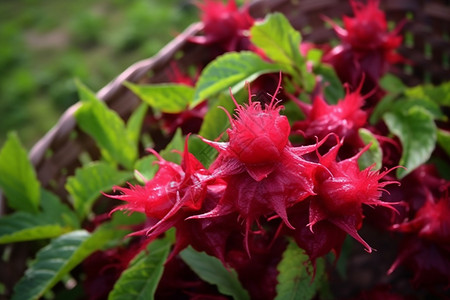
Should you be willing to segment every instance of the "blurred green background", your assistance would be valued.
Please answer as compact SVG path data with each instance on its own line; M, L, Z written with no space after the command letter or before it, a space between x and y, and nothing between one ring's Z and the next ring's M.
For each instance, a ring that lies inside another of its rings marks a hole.
M62 0L18 0L14 1L2 0L0 4L0 146L4 143L7 132L12 130L17 131L23 143L28 149L55 124L64 110L78 100L74 79L78 78L96 92L134 62L152 56L190 24L198 19L198 9L188 0L80 0L76 1Z

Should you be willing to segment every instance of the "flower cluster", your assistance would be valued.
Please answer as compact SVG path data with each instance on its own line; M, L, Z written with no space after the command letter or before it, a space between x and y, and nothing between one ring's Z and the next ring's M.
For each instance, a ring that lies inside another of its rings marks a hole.
M343 17L343 28L329 20L342 43L333 48L304 43L298 46L302 56L315 47L325 51L320 63L332 66L345 88L345 94L333 104L326 98L321 78L317 75L314 89L307 95L312 101L305 100L306 93L295 83L282 89L281 74L271 73L256 77L252 83L254 96L248 83L248 101L241 105L230 92L235 108L233 116L225 109L230 125L224 134L229 140L199 138L208 146L216 149L217 155L209 166L204 166L189 150L189 135L199 132L199 125L208 108L207 102L178 114L163 114L163 126L171 136L179 128L187 135L180 165L166 160L154 150L149 151L158 158L159 171L142 186L114 187L120 193L108 196L127 203L114 209L144 213L147 218L145 226L131 235L146 236L152 242L171 228L176 228L176 240L167 264L168 269L184 264L177 254L188 246L217 258L226 266L236 270L243 286L254 299L272 299L276 296L277 266L290 239L307 254L314 268L318 259L333 251L337 262L347 236L358 242L370 253L374 250L360 234L364 220L375 225L387 235L399 235L403 241L399 253L385 272L391 274L404 265L415 272L413 282L417 285L436 283L449 284L450 273L448 216L450 208L447 189L449 184L426 166L420 167L400 181L390 171L397 168L402 151L400 141L387 136L385 123L368 124L371 113L385 92L378 85L390 64L405 60L395 52L402 40L398 29L388 31L387 21L376 0L368 0L367 4L350 0L355 17ZM261 56L264 61L270 61L269 56L252 44L248 33L257 20L251 17L246 6L239 10L233 0L226 3L206 0L197 5L202 11L203 35L190 38L191 42L208 46L215 56L232 51L250 50ZM382 170L376 169L372 166L360 168L360 159L371 146L361 139L360 129L368 130L380 145L383 153ZM291 119L283 111L287 101L295 102L303 114L303 118ZM175 67L173 82L195 86L195 81L184 75ZM173 298L170 281L164 276L158 292ZM172 279L190 285L172 271ZM292 136L299 133L302 137L300 142ZM312 64L307 66L308 72L313 72ZM289 81L291 74L282 74ZM379 293L388 293L383 286Z
M145 213L150 221L148 228L133 234L145 234L152 240L172 227L176 227L176 243L173 256L188 245L217 257L226 265L234 266L236 270L244 270L241 264L254 265L256 260L250 260L256 246L264 249L263 254L268 255L281 248L272 245L280 242L283 235L292 236L300 247L306 251L312 261L332 251L338 255L347 234L358 240L370 253L371 247L357 234L363 222L362 205L392 207L379 199L384 187L393 181L380 182L387 172L374 171L369 167L360 171L357 160L367 147L350 158L343 159L338 155L344 139L333 133L310 145L293 146L289 140L291 129L287 117L280 113L282 108L274 95L267 105L253 100L249 86L248 103L241 105L232 97L236 106L234 118L229 115L231 128L227 130L228 142L203 140L218 151L218 156L209 168L205 168L188 150L187 141L180 165L165 160L152 150L159 160L159 169L155 176L143 186L115 187L122 194L109 196L127 202L115 209ZM325 141L335 145L330 148L325 146ZM239 263L234 257L241 252ZM276 274L275 268L270 274Z

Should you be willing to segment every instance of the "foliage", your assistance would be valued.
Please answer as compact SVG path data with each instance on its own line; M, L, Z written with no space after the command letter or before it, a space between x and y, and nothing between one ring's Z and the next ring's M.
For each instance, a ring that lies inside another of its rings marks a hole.
M384 234L405 238L388 273L403 265L418 275L410 278L421 294L438 293L448 284L449 270L440 268L440 262L447 264L450 203L448 196L448 178L434 170L435 161L449 170L448 94L449 84L407 87L391 74L378 78L370 93L363 95L363 84L344 87L339 66L326 50L314 47L304 50L302 36L282 13L269 14L262 20L247 20L251 17L231 3L219 8L228 15L209 24L204 17L206 36L231 19L249 28L237 28L236 36L220 36L227 40L193 39L216 56L201 66L188 66L199 71L190 85L173 80L160 84L123 83L141 99L141 105L125 120L98 98L87 86L77 81L80 105L74 115L79 128L93 140L101 155L98 160L86 162L65 178L65 196L53 194L51 185L42 186L17 134L10 134L0 151L0 185L8 206L8 214L0 218L0 244L27 242L35 246L32 260L23 276L9 293L12 299L39 299L53 293L58 297L76 290L64 291L59 282L73 279L82 298L141 299L191 297L231 297L235 299L328 299L337 289L329 283L344 272L353 246L346 237L351 237L371 252L371 243L377 243L376 237L368 235L366 242L360 234L361 227L377 226ZM118 51L128 51L144 41L142 26L151 27L149 15L142 11L153 9L146 2L135 1L136 7L124 1L113 1L114 5L127 8L133 19L113 43ZM91 47L101 41L99 16L90 14L72 24L75 38ZM151 137L149 153L143 154L142 144L148 124L158 134ZM188 130L194 121L200 119L202 125L194 130ZM210 13L216 6L207 1L203 9ZM441 281L428 283L426 278L437 274ZM360 55L372 60L373 50ZM374 1L369 1L368 9L378 9ZM356 21L362 8L355 5ZM0 67L20 58L0 62ZM360 75L360 70L349 67L349 71ZM13 57L14 53L6 48L7 55ZM348 43L346 34L341 42Z

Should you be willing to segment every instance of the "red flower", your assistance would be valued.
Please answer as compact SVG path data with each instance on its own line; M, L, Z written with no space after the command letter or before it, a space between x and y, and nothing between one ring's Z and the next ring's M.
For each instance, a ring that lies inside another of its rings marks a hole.
M201 208L207 192L207 185L210 179L209 173L195 157L187 151L187 139L181 166L165 160L154 151L149 150L158 157L160 167L154 178L146 182L145 186L134 186L130 184L129 188L115 187L115 190L121 191L123 195L108 195L108 197L129 202L126 204L118 207L112 211L125 210L145 213L149 218L152 225L148 228L135 233L134 235L145 233L151 237L157 236L185 218L187 212L197 211Z
M314 232L315 225L323 221L331 223L347 233L364 245L367 251L371 253L372 249L359 235L358 231L362 225L363 216L362 211L362 205L391 207L392 203L387 203L380 200L384 186L397 182L391 181L379 182L390 170L381 173L374 171L369 167L361 171L358 165L358 159L362 153L368 149L368 145L355 156L341 161L336 160L339 149L342 145L342 140L323 156L319 155L319 162L323 167L316 168L314 176L315 196L311 197L309 209L309 229Z
M366 93L371 92L374 88L378 86L378 80L387 70L389 64L404 61L402 57L395 52L402 42L402 38L398 33L400 26L392 32L388 32L386 19L384 12L378 8L379 4L379 0L368 0L366 5L354 0L350 0L355 17L343 17L344 28L340 27L332 21L328 20L334 28L342 43L331 50L329 53L325 54L323 60L333 65L342 82L349 83L352 88L355 88L361 80L362 76L366 77L363 90Z
M312 173L317 164L304 160L301 155L314 151L317 146L291 147L288 139L290 128L287 118L279 114L281 107L275 105L275 95L271 102L263 108L260 103L252 102L250 89L249 92L249 104L244 106L238 105L235 99L237 116L234 121L230 116L231 129L228 129L229 142L219 142L205 141L219 151L219 156L211 167L212 176L222 178L227 185L222 198L216 207L208 213L192 217L197 218L216 217L226 215L236 211L245 222L245 229L247 238L254 222L258 222L260 217L278 215L291 228L286 213L287 208L313 194ZM277 92L280 86L280 81Z
M389 60L395 60L397 56L394 51L401 43L402 37L397 35L397 31L392 32L388 32L386 17L383 11L379 9L379 0L368 0L366 7L360 1L350 0L355 17L351 18L346 16L343 17L344 29L334 24L334 28L339 37L345 42L351 45L354 50L359 51L368 51L376 49L380 49L385 51L386 58Z
M353 92L348 91L344 99L339 100L336 105L330 105L324 100L322 95L318 95L314 99L312 106L301 101L294 99L300 107L305 115L307 119L294 123L293 130L298 130L302 131L306 138L312 139L317 137L321 139L325 138L328 134L333 133L337 135L341 139L345 138L346 143L356 147L363 145L358 134L358 130L365 125L368 117L366 112L361 109L364 103L364 97L360 95L362 83L357 90Z
M245 7L241 10L239 10L234 0L229 0L227 4L222 3L221 1L213 0L206 0L197 4L202 11L201 19L204 25L204 36L200 36L191 38L191 41L201 44L212 45L216 44L224 51L228 52L231 51L247 50L252 46L248 38L248 31L254 23L254 19L250 15L248 11L248 7Z
M399 265L404 264L414 271L415 275L413 281L417 285L421 284L426 285L444 284L448 287L450 283L450 200L447 194L439 199L433 197L432 192L428 192L425 203L416 213L412 220L392 226L394 230L406 233L408 234L401 248L397 258L387 273L392 273Z

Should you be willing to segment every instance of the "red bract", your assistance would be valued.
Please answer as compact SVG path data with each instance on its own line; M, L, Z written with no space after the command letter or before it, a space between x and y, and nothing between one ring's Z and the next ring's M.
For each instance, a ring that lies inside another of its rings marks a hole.
M444 198L436 199L429 191L424 205L417 212L414 218L410 221L392 226L395 230L409 234L404 242L396 260L390 268L389 273L391 273L401 264L405 264L414 271L414 283L423 285L440 283L450 286L450 216L450 200L447 194Z
M331 105L326 102L321 94L315 97L312 106L301 101L294 99L300 107L305 115L307 119L294 123L293 130L298 130L302 131L306 138L311 139L316 138L323 139L330 133L335 133L340 139L345 138L346 143L356 147L360 147L362 143L358 135L358 130L365 125L368 117L366 112L361 109L364 103L364 97L360 95L361 85L356 91L352 92L347 91L345 98L338 101L337 105Z
M403 58L394 52L400 45L402 41L402 37L398 35L399 27L392 32L388 32L386 19L383 11L378 8L379 0L369 0L365 6L360 2L352 0L351 3L355 18L343 17L344 28L340 27L329 19L342 43L333 49L324 56L324 61L333 65L342 82L348 82L354 89L361 80L362 76L366 76L363 92L369 92L378 86L378 80L387 70L390 63L395 63L403 60Z
M314 232L315 225L325 220L333 224L350 235L362 244L369 253L373 249L359 236L358 231L362 225L363 216L362 211L362 205L377 206L384 206L392 209L391 203L387 203L380 200L384 186L397 182L391 181L379 182L390 170L381 173L374 171L369 167L361 171L358 165L358 159L368 147L366 147L356 155L350 158L341 161L337 161L337 154L343 143L338 141L337 145L332 148L329 152L322 156L318 154L320 163L323 167L316 168L314 176L314 191L316 195L311 198L309 209L309 229Z
M186 139L186 145L181 166L165 160L155 152L151 150L158 158L160 168L152 180L146 182L145 186L132 185L128 188L118 187L114 189L121 191L123 195L109 195L109 197L126 201L129 203L118 207L112 211L121 210L135 211L145 213L152 223L151 227L133 234L138 234L147 233L150 237L155 237L185 218L187 212L197 211L202 207L203 201L206 195L209 173L193 155L188 152Z
M286 248L287 242L285 238L281 236L273 240L273 233L258 235L249 240L249 245L251 256L247 254L246 250L242 248L242 242L236 241L229 247L231 248L227 253L227 263L238 273L239 279L245 289L249 292L251 299L258 299L265 300L274 299L276 296L277 274L278 276L277 266L281 260L283 252Z
M115 283L122 273L127 267L129 262L137 252L134 249L130 250L120 247L106 250L107 251L97 251L93 253L84 260L83 266L86 277L83 283L86 295L85 299L94 300L99 300L107 298Z
M205 0L197 4L202 11L201 18L204 25L204 36L200 36L191 38L191 41L201 44L210 45L217 45L224 51L232 51L247 50L252 45L249 41L247 32L255 22L248 12L248 7L244 7L240 11L234 0L229 0L227 4L222 3L221 1L213 0Z
M260 217L277 215L281 217L286 224L291 227L286 217L286 208L291 206L313 194L311 175L317 164L306 161L301 156L315 150L316 146L291 147L288 138L290 131L289 123L286 117L279 114L281 107L277 107L273 96L271 103L263 108L260 103L251 102L251 94L249 90L249 103L245 106L236 105L237 118L233 120L230 115L231 128L227 132L229 136L229 142L220 142L205 141L219 151L219 156L211 167L212 176L222 178L227 184L224 194L218 205L208 213L196 216L195 218L217 217L237 212L244 221L247 238L254 222L258 222Z
M346 237L346 232L327 220L323 220L315 224L312 232L308 225L310 222L309 213L310 199L307 199L289 209L288 214L291 223L295 228L295 230L286 230L287 234L292 235L300 248L304 249L312 263L315 264L316 259L324 256L332 251L337 259L339 257L343 243Z

